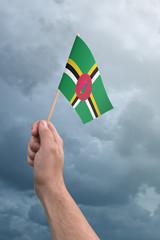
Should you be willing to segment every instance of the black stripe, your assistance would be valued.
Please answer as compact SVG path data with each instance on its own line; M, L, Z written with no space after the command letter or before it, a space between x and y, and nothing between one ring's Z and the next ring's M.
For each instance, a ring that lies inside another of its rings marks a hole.
M72 103L71 105L74 106L74 105L78 99L77 95L76 97Z
M98 117L98 115L96 111L92 102L91 98L89 97L88 99L91 106L96 117Z
M77 79L78 80L79 79L79 75L75 69L69 64L67 62L66 67L66 68L70 70L74 75Z
M97 66L90 76L91 78L91 80L98 71L98 67Z

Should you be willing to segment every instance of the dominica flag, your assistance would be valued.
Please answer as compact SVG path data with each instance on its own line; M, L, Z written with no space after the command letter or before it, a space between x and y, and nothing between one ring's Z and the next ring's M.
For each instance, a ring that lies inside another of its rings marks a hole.
M84 124L98 117L104 113L112 109L113 107L108 97L103 84L100 73L94 58L90 50L83 40L77 35L70 53L61 81L58 88L68 100L72 106L76 111Z

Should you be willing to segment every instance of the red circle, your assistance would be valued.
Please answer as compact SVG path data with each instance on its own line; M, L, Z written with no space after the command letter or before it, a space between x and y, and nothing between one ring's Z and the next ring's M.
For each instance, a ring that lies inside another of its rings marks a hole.
M79 78L77 82L76 88L76 92L77 96L80 100L84 101L89 98L90 95L92 91L92 85L91 76L90 78L89 74L85 73L83 74L79 77Z

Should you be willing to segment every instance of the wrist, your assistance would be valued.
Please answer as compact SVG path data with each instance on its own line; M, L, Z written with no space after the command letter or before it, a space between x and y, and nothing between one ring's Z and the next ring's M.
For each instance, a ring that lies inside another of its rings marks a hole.
M43 190L43 194L42 192L42 188L40 192L36 193L43 207L47 217L49 224L52 222L53 214L53 212L57 211L57 207L58 208L63 205L69 194L69 193L66 188L65 184L62 185L61 184L59 188L54 188L54 186L52 185L47 185L47 187ZM35 187L35 191L39 191L38 187L37 190L35 185Z
M55 198L55 200L62 195L63 195L63 194L66 190L67 192L65 184L63 180L63 178L60 182L56 183L57 184L50 182L52 183L43 184L45 185L40 184L39 186L39 184L35 184L34 186L35 192L41 202L44 202L52 196L53 201Z

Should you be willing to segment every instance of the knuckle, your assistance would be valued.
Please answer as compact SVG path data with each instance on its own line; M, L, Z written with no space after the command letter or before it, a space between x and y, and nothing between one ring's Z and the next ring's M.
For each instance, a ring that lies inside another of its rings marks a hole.
M61 156L63 160L64 156L64 152L62 147L59 148L59 152L60 158Z
M54 146L53 145L50 149L53 154L57 153L56 152L56 147Z
M28 150L30 147L31 150L37 152L39 150L40 146L40 143L37 141L38 140L34 138L36 137L31 137L29 144Z
M35 149L39 150L40 146L41 145L37 142L35 142L34 145Z
M37 142L33 142L31 146L30 145L31 150L37 152L39 150L40 146L41 145Z
M52 143L50 146L50 149L51 153L55 155L57 151L56 145Z

